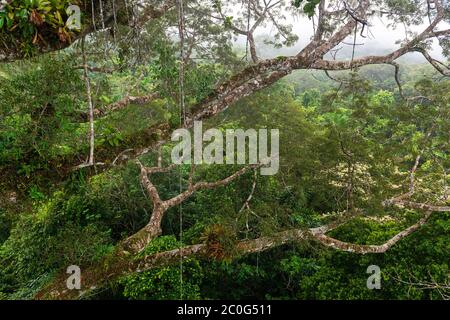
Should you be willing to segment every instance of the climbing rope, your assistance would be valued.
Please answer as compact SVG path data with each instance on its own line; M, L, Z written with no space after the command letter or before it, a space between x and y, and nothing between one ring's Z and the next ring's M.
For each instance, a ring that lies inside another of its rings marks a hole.
M183 0L177 0L178 12L178 24L180 44L179 86L179 100L178 98L180 113L180 127L186 125L186 116L185 95L184 88L185 68L184 45L184 31L185 27L184 18L184 5ZM183 254L182 250L183 234L183 212L182 205L180 202L179 207L179 223L180 233L179 237L180 255L180 299L183 300ZM180 195L183 191L182 168L180 165L179 170L179 181Z
M356 42L357 36L357 22L355 25L354 38L352 50L351 65L351 71L353 71L354 67L353 69L353 64L355 53Z
M250 29L250 21L251 17L250 10L250 0L247 0L247 23L246 46L246 51L245 56L246 62L248 59L248 53L249 45L249 41L248 37Z

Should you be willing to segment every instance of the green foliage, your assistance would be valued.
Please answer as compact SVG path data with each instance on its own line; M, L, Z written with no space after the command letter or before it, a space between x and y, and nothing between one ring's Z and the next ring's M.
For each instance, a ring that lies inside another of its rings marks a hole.
M2 285L0 291L7 293L12 293L21 288L27 287L27 283L35 283L36 279L44 277L48 280L49 275L55 271L73 264L80 265L91 263L98 260L102 255L108 252L109 232L101 230L94 225L82 226L69 221L63 224L57 224L50 218L44 221L39 221L32 217L23 217L12 231L10 237L5 241L0 249L0 263L2 267L0 277Z
M229 298L238 299L248 298L259 299L424 299L442 299L438 291L424 289L414 283L436 283L445 284L448 280L448 261L446 254L449 245L446 233L448 228L448 214L437 217L418 232L407 238L383 255L358 255L336 251L318 246L303 246L296 245L275 249L228 263L217 263L203 267L205 276L202 288L203 295L208 298L219 299ZM360 220L341 229L334 236L359 243L377 243L391 237L394 231L405 227L391 222L381 223L367 220ZM368 290L366 284L368 275L366 271L368 266L374 264L380 266L382 274L381 290Z
M34 163L39 158L49 158L52 154L51 146L61 132L68 131L73 132L70 118L77 109L82 100L79 92L84 89L79 73L71 68L70 56L61 55L55 59L43 58L38 62L38 67L34 69L34 64L20 68L11 68L7 79L2 80L2 88L0 92L1 108L0 113L3 117L0 123L0 165L12 162L21 163L38 168L44 165L41 161Z
M199 284L202 277L202 270L198 261L190 258L183 261L183 284L180 283L181 271L180 266L171 266L154 269L133 275L129 276L122 280L124 287L123 293L126 298L133 299L151 299L156 300L163 299L168 300L181 299L200 299L200 291ZM182 244L177 241L175 237L171 236L164 236L158 238L151 242L149 246L144 250L142 254L151 254L162 251L165 251L177 248Z
M305 14L307 14L308 17L311 18L314 16L316 6L320 3L320 0L306 0L306 2L303 6L303 10ZM304 1L302 0L294 0L293 2L292 0L292 5L297 8L301 8L300 7Z
M428 223L383 254L360 255L326 248L310 239L296 243L288 243L260 253L241 255L236 250L237 242L272 235L283 230L319 227L352 208L363 208L364 215L331 231L330 236L357 244L381 244L419 219L421 212L399 208L383 208L381 201L409 190L409 171L420 153L421 157L416 173L415 200L425 203L450 204L441 194L449 183L450 99L450 82L445 79L433 80L431 68L419 65L402 65L400 74L404 95L419 98L404 100L400 95L390 64L344 71L330 71L330 75L343 81L332 81L321 71L301 70L265 89L244 98L203 124L205 128L280 129L280 172L274 176L260 176L251 170L226 186L197 192L182 204L182 227L179 207L168 210L162 222L162 235L152 241L136 258L175 249L188 244L205 243L209 259L186 258L182 265L168 265L127 276L98 290L111 298L128 299L439 299L446 297L435 287L449 280L449 213L433 213ZM245 31L248 24L276 24L271 37L262 41L277 48L294 45L298 39L283 21L284 2L263 21L253 14L237 16L234 9L241 1L233 0L225 2L216 0L199 6L186 10L185 61L181 62L178 39L172 33L178 15L168 13L137 28L130 25L128 7L116 13L114 26L85 38L88 63L94 69L114 69L113 73L89 72L95 115L95 160L106 165L72 170L84 161L88 151L88 107L78 44L37 59L0 65L0 299L30 299L69 265L96 266L100 276L115 261L124 262L129 256L117 244L149 223L153 205L139 178L139 169L132 161L111 167L112 160L119 154L123 157L164 138L165 131L180 126L180 66L184 67L184 97L189 114L214 92L216 84L248 64L235 52L233 36L239 28ZM9 59L9 52L28 57L35 52L69 45L76 36L66 25L68 4L83 5L82 1L56 0L15 0L0 11L0 44ZM424 17L415 0L384 0L374 5L388 12L394 25L421 24ZM151 175L162 199L170 199L188 186L190 167L186 165L167 173ZM194 175L194 181L217 181L238 170L241 166L198 165ZM321 2L317 0L292 0L292 7L312 20ZM367 290L367 266L380 265L383 277L381 290ZM115 110L108 108L128 96L136 97L157 93L159 98L145 104L131 104ZM270 62L288 61L283 55L264 64L270 71L256 80L269 81L275 74ZM232 82L238 88L258 86L250 80L233 77ZM156 153L140 158L147 166L155 166ZM168 142L162 149L164 164L169 161L171 146ZM332 22L322 31L332 35L336 27ZM447 55L449 40L439 37ZM216 20L217 9L223 13L223 19ZM183 231L182 241L175 237ZM261 50L260 56L272 55Z
M124 139L122 134L112 126L110 125L104 129L103 134L98 143L102 144L105 143L109 144L111 146L116 147L120 145L120 144Z
M6 211L1 208L0 209L0 244L4 242L9 236L11 225L11 218L7 216Z
M425 147L420 168L416 173L419 201L435 203L446 180L442 168L448 167L449 111L449 81L413 81L419 71L410 69L405 76L405 91L426 97L422 100L407 102L400 100L394 82L375 80L387 78L387 69L345 73L349 81L335 87L324 80L302 80L306 73L295 73L288 79L243 99L206 124L204 128L276 128L280 130L280 172L276 176L262 177L250 171L226 186L197 192L183 204L183 244L174 237L180 232L179 207L169 210L162 222L163 236L152 241L142 254L154 254L188 244L205 243L212 259L188 259L183 262L183 286L180 285L180 265L174 265L145 271L122 279L109 294L115 298L140 299L216 298L308 299L441 299L439 291L420 288L409 283L445 282L448 274L448 214L433 215L430 223L412 236L402 240L385 254L360 256L326 249L313 242L288 244L263 253L241 256L234 253L236 241L271 235L284 229L319 227L350 206L364 208L365 216L333 231L331 235L341 240L362 244L381 243L417 220L418 212L403 210L387 210L380 205L382 200L407 190L409 171L417 154ZM45 58L20 65L15 72L10 65L1 69L0 169L6 172L0 183L18 194L25 204L20 206L3 194L0 212L0 298L30 298L53 279L55 272L71 264L88 265L99 261L112 252L119 241L141 229L149 220L153 205L140 184L138 167L132 162L87 178L84 170L71 172L72 167L62 168L64 161L87 151L87 122L79 118L86 114L85 92L80 72L73 68L72 55L59 54L51 59ZM164 97L145 105L133 105L96 119L96 155L116 155L130 145L146 146L148 141L138 135L150 126L162 124L174 127L179 125L179 112L174 95L178 90L179 62L172 44L163 36L151 44L158 57L134 72L143 74L136 82L136 74L126 71L111 75L92 75L96 108L101 109L127 95L146 94L157 90ZM186 102L190 107L209 95L216 81L229 71L218 65L203 62L186 64ZM181 166L179 170L151 176L162 199L168 199L180 193L180 183L187 187L190 166ZM195 181L216 181L229 175L241 166L197 166ZM368 290L366 268L372 264L380 265L383 274L382 290ZM255 178L256 187L248 208L241 209L251 190ZM148 166L156 164L156 155L150 155L140 160ZM170 158L171 145L162 148L164 163ZM9 175L16 175L22 179L18 183L9 181ZM69 178L63 181L56 173L63 171ZM353 181L351 195L348 181ZM427 138L431 127L435 131Z
M76 4L78 1L58 0L30 0L20 1L16 0L5 6L5 7L0 13L0 37L10 39L20 39L20 47L25 56L31 56L36 46L42 46L51 41L70 42L74 34L66 25L66 21L68 17L66 10L70 4ZM52 35L50 38L48 34Z

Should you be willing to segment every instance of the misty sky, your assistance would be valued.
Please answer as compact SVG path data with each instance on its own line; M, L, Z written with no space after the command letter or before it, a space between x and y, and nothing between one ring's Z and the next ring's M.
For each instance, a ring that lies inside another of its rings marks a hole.
M365 45L355 47L355 57L369 54L372 55L380 55L388 53L400 46L396 41L405 39L405 30L399 25L395 30L388 26L389 20L376 17L371 20L370 33L366 38L360 37L358 32L356 43ZM308 43L313 32L311 21L305 17L294 17L286 14L288 20L293 26L293 30L300 38L294 47L278 49L259 43L259 55L264 58L274 57L280 55L292 55L296 53ZM398 60L401 62L420 63L426 61L420 53L409 53ZM255 37L261 39L269 35L273 34L273 27L269 25L265 27L257 29L255 33ZM434 39L432 49L430 53L435 59L446 60L442 55L442 49L438 46L436 38ZM344 59L351 56L352 46L348 45L339 45L344 48L338 52L337 59ZM411 27L414 32L420 32L428 25L424 25ZM237 42L240 46L245 45L246 40L244 36L240 36ZM353 44L353 36L349 36L345 42ZM449 27L448 23L447 25L440 25L439 30L444 29Z

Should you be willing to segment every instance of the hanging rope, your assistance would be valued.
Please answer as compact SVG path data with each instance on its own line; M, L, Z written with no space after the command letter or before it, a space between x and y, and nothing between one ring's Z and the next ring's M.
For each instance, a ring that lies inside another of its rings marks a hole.
M104 15L103 8L103 4L102 0L99 1L100 13L101 20L102 30L106 29L105 28L105 24Z
M347 16L350 15L352 19L354 19L356 23L355 24L354 40L353 45L352 51L351 66L351 68L352 72L354 68L353 65L354 58L355 52L357 33L358 24L359 22L362 26L361 30L360 35L362 38L366 38L366 36L364 36L364 32L366 25L368 29L367 35L368 34L370 33L368 20L363 19L358 17L355 9L352 9L344 0L344 8L347 12Z
M178 0L178 13L179 19L178 23L180 43L180 60L179 83L179 100L181 115L181 124L186 126L186 112L184 92L184 88L185 66L185 60L184 45L185 39L184 32L185 28L184 13L184 5L183 0Z
M91 0L91 6L92 16L92 20L93 28L95 32L97 31L96 27L95 14L95 5L93 0Z
M184 88L185 68L184 45L184 31L185 27L184 20L184 5L183 0L177 0L178 10L178 24L180 43L180 49L179 84L179 99L180 119L180 126L186 126L186 118L185 95ZM180 241L179 239L180 246L179 250L180 254L180 299L183 300L183 255L182 251L183 231L183 218L182 205L180 202L179 209L179 213ZM182 182L182 168L180 165L179 176L179 181L180 195L183 191Z
M247 25L246 44L246 50L245 57L246 61L248 60L248 56L249 42L248 36L250 29L250 0L248 0L247 3Z
M351 65L351 71L353 71L354 67L353 69L353 64L355 53L356 42L357 36L357 24L355 25L354 38L352 50Z
M112 1L113 18L114 22L112 30L113 30L113 36L114 46L117 47L116 39L117 25L117 16L115 0Z

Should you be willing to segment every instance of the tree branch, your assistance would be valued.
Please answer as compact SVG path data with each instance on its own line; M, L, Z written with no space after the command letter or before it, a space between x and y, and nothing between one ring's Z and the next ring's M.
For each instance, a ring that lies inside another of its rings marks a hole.
M162 200L159 195L158 191L154 184L150 180L149 175L157 173L167 172L177 166L173 164L165 168L157 167L147 168L138 161L137 162L141 170L140 176L142 185L144 186L152 201L153 205L153 211L149 223L140 230L123 241L120 246L126 251L136 253L142 251L150 241L162 233L161 224L167 210L185 201L195 193L200 190L211 189L229 184L234 180L244 174L251 168L254 168L260 165L250 165L242 168L226 178L213 182L198 182L194 184L192 181L193 177L193 172L192 170L189 179L190 182L187 190L167 200Z

